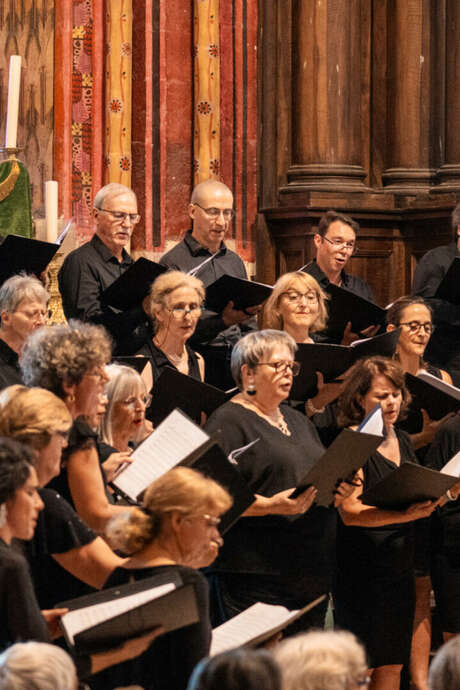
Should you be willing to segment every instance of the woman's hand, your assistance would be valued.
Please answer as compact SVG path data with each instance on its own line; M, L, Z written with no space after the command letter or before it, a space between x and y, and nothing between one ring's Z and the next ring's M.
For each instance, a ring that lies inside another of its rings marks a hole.
M417 449L429 444L432 442L437 431L442 424L455 415L455 413L449 413L440 419L435 421L430 418L428 413L425 409L421 409L422 419L422 430L415 434L411 434L411 438L414 448Z
M356 486L362 486L362 482L359 477L358 472L351 481L344 481L339 484L336 489L334 493L334 507L338 507L342 504L344 500L351 496L355 490Z
M307 512L314 502L318 492L316 488L311 486L295 498L289 498L295 489L293 488L286 490L280 492L267 499L268 503L268 507L267 514L295 515Z
M310 398L310 402L316 410L320 411L328 404L336 399L341 393L344 386L343 382L336 382L324 383L324 375L318 371L316 372L317 378L317 394L312 398ZM306 407L306 412L307 416L312 416L312 414L309 410L307 400Z
M64 614L68 613L69 609L65 608L61 608L63 609L41 610L42 615L46 622L51 639L55 639L59 637L63 634L60 625L60 619Z
M107 483L110 483L117 475L123 465L132 463L133 459L130 457L132 451L127 451L123 452L116 452L112 453L104 463L102 463L102 468L104 472L106 479Z
M412 504L404 511L403 511L406 515L410 516L412 520L416 520L424 518L429 517L435 509L440 503L441 499L436 500L438 501L428 501L420 502Z
M109 650L91 655L91 673L94 674L108 667L136 658L141 654L148 649L154 639L165 632L163 627L159 626L144 635L124 641L120 646Z

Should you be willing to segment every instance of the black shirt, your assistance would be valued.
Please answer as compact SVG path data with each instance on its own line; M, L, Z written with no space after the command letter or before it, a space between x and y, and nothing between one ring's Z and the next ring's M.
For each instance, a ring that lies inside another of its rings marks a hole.
M121 263L99 237L95 234L91 240L68 254L58 274L59 287L62 298L64 312L67 319L77 319L102 325L109 331L115 342L117 354L133 354L144 343L148 336L147 317L141 306L122 312L101 302L101 294L133 264L133 260L124 249Z
M21 373L18 362L18 354L8 346L4 340L0 338L0 390L12 385L23 383Z
M412 293L425 298L433 313L433 321L436 328L429 341L425 355L428 359L437 365L449 369L460 370L460 305L455 305L445 300L434 298L436 291L455 257L459 256L457 243L453 242L448 245L435 248L427 252L419 262L415 270L412 289Z
M333 568L336 518L335 510L314 506L304 514L292 516L274 515L242 517L225 535L224 544L217 559L212 566L212 570L236 573L252 573L262 575L291 576L301 572L304 577L309 575L329 577ZM313 425L305 416L285 404L280 407L291 432L289 437L256 413L236 403L228 402L216 410L210 417L205 427L208 433L222 430L219 441L226 454L258 438L260 440L238 458L238 469L254 493L269 497L281 491L298 486L308 470L315 465L325 451Z
M211 639L211 628L209 614L209 597L207 581L201 573L189 567L177 565L164 565L160 566L134 569L119 567L115 569L106 582L105 588L117 586L136 580L144 579L162 573L178 574L184 585L193 584L196 593L200 620L196 623L160 636L146 652L132 662L114 667L110 674L114 681L113 685L106 684L105 687L113 687L117 685L138 683L147 690L186 690L188 680L196 664L209 654Z
M37 603L27 562L22 554L13 546L9 546L0 539L0 651L13 642L32 640L43 642L50 642L47 626Z
M227 327L220 316L210 311L204 311L197 325L195 333L190 340L191 344L205 344L213 341L213 345L233 345L238 341L242 333L255 328L255 319L249 319L244 323ZM165 254L160 260L160 264L171 269L188 272L213 255L208 249L199 244L192 234L192 230L188 230L183 240ZM207 287L225 274L247 280L247 273L243 262L240 257L222 242L219 252L214 258L206 263L195 275Z
M372 290L367 282L359 277L346 273L342 268L341 275L341 287L342 287L371 302L375 303L375 299ZM314 277L321 287L326 291L330 281L318 265L315 258L300 270ZM335 333L326 329L324 332L314 334L314 339L321 342L340 343L344 333Z
M67 571L53 558L53 554L61 554L86 545L92 542L96 537L93 531L83 522L66 500L53 490L44 488L38 491L44 503L44 509L40 512L33 539L25 544L25 552L29 562L38 602L43 609L50 609L60 602L81 596L94 590Z

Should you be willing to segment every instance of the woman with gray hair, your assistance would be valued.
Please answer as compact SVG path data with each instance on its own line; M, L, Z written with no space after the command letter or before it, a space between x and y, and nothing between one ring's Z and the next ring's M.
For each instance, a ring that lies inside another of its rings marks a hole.
M22 643L16 643L0 655L0 690L76 690L78 682L75 666L70 656L61 648L50 644L30 641Z
M428 681L429 690L457 690L460 686L460 636L457 635L441 646L435 655L431 663L429 672Z
M283 605L291 609L300 608L317 597L330 591L335 543L336 515L334 508L312 507L317 493L315 487L309 487L295 499L290 495L325 452L313 424L302 414L282 403L287 399L299 365L294 359L296 344L291 336L282 331L266 330L248 334L239 341L233 350L231 363L233 376L240 390L239 394L212 414L206 426L208 432L221 431L220 443L227 454L237 447L255 442L238 460L239 471L257 497L244 515L226 534L225 544L212 568L217 596L214 613L215 623L232 617L257 601ZM327 603L323 602L290 629L304 629L310 625L322 626ZM335 505L339 504L352 488L342 483L337 490Z
M283 683L283 690L357 690L368 687L370 680L367 671L366 655L363 647L352 633L344 631L312 631L284 641L274 651L275 658L281 668Z
M0 314L1 318L0 333L0 389L22 382L22 379L18 363L18 358L26 339L31 333L45 324L47 316L47 307L50 295L36 277L23 274L13 276L4 282L0 288Z

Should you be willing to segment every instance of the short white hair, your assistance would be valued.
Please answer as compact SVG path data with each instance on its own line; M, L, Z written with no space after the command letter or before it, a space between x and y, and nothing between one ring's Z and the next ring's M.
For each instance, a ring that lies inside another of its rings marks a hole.
M0 656L0 690L76 690L78 681L75 666L69 654L59 647L49 644L30 641L31 642L17 643L5 650Z
M116 197L124 194L128 194L132 196L137 203L137 198L135 192L130 188L124 185L117 183L108 183L100 189L95 196L93 203L94 208L98 209L102 209L105 203L108 198Z
M50 298L49 294L40 281L34 276L24 273L20 273L12 276L3 283L0 288L0 313L5 312L14 313L24 299L40 302L46 307Z
M364 648L352 633L345 631L330 631L316 630L290 638L280 644L274 651L275 658L281 666L283 681L283 690L346 690L355 683L366 676L368 670Z

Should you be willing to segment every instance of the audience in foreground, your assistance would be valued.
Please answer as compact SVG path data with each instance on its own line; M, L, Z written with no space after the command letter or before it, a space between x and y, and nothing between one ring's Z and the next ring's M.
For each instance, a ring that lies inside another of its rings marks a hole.
M460 686L460 636L456 636L447 642L437 651L431 663L428 680L429 690L457 690Z
M238 648L217 655L209 659L205 659L196 666L186 690L282 690L281 672L277 663L268 651L243 648Z
M63 649L51 644L30 641L14 644L0 655L0 690L77 690L78 682L75 666L71 658Z

